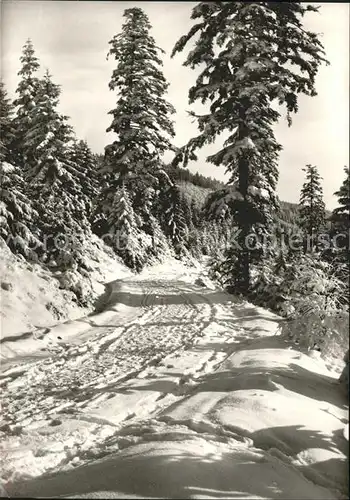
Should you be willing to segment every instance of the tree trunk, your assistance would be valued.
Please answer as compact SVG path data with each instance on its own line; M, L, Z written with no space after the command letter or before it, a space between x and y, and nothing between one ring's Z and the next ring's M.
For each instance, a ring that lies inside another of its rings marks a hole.
M248 163L245 159L241 159L239 167L239 190L244 199L242 205L241 212L239 216L241 233L238 239L240 247L238 258L239 258L239 276L237 276L237 285L240 292L245 294L248 291L250 283L250 253L247 247L247 242L251 227L249 222L247 210L248 178Z
M249 183L249 160L246 154L240 158L238 168L238 183L239 191L243 198L242 204L239 211L238 218L239 229L242 229L238 239L240 247L238 258L238 265L237 270L238 274L236 280L237 291L244 294L248 292L250 284L250 252L247 246L248 237L251 231L251 221L249 220L248 203L247 199ZM240 141L248 137L249 133L245 123L246 111L249 107L249 101L247 102L243 102L240 112L238 139Z

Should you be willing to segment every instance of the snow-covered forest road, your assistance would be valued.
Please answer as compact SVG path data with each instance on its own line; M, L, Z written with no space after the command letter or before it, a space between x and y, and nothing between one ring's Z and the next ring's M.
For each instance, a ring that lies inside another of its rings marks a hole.
M3 389L1 427L2 484L3 495L36 497L40 496L148 498L341 498L347 487L347 442L344 436L347 413L346 400L337 383L318 358L301 353L278 336L279 318L267 311L235 298L217 289L206 279L198 280L201 269L188 269L175 261L150 268L141 274L109 283L98 307L101 312L53 328L21 340L2 342L1 384Z

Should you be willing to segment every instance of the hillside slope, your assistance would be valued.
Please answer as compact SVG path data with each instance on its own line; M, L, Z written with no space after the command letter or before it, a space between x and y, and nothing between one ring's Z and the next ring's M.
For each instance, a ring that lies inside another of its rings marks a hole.
M190 203L193 201L198 208L202 208L205 202L207 197L212 191L211 189L201 187L189 182L180 181L178 185L179 185L181 191L189 202Z
M200 209L204 204L209 194L213 192L212 188L203 187L199 185L196 185L191 182L180 180L179 179L178 184L181 190L184 194L187 200L190 202L193 200ZM296 222L298 215L298 204L282 201L280 201L280 212L278 216L281 220L289 224ZM328 216L330 214L327 212Z
M92 311L94 307L94 302L103 291L105 282L113 278L125 276L132 274L97 237L93 236L91 241L86 243L86 264L89 271L89 276L84 278L73 271L66 273L53 273L38 263L28 263L21 256L17 256L12 253L2 240L0 240L2 258L0 263L1 289L1 309L0 313L1 335L2 339L13 336L31 336L31 332L35 330L39 331L58 322L83 316ZM76 294L68 289L76 290L78 286L88 306L82 307L77 304Z

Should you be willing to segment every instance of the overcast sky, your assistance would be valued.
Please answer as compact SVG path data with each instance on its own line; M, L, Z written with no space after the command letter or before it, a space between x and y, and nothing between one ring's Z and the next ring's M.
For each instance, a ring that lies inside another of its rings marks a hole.
M136 6L142 7L148 15L153 28L152 33L158 45L166 51L164 58L164 75L170 83L167 99L176 107L176 144L180 146L197 133L197 128L187 116L188 104L188 88L195 83L196 72L182 66L185 56L184 52L170 59L171 50L179 37L186 33L191 25L190 14L195 2L137 2L77 1L1 0L2 15L1 28L2 77L12 98L18 83L19 58L26 39L31 37L43 71L48 67L56 82L62 85L61 111L70 116L78 137L87 140L94 152L102 152L105 145L113 140L112 135L105 132L112 118L107 113L115 105L115 94L108 90L108 83L115 64L114 60L106 60L109 40L121 30L124 9ZM320 69L317 81L318 96L313 98L301 96L299 113L294 118L291 129L284 120L276 128L277 138L284 148L280 158L280 176L278 192L282 200L297 202L305 174L301 170L308 162L317 165L322 176L325 200L328 208L334 208L336 201L332 194L338 189L344 178L343 167L349 163L349 3L321 3L320 14L310 13L305 20L305 26L309 29L322 34L321 38L331 65ZM205 157L215 151L215 146L202 151L199 162L190 164L191 170L224 180L224 169L205 163Z

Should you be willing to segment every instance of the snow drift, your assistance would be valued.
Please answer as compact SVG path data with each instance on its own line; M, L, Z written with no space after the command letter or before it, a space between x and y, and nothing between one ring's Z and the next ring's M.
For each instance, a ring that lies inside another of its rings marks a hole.
M90 319L102 327L86 341L85 337L48 359L48 365L21 367L8 369L1 375L12 403L23 402L14 414L17 421L2 429L3 491L9 496L89 498L176 498L313 499L346 498L348 444L345 437L348 420L346 396L315 351L303 352L277 335L280 317L243 301L239 301L217 289L203 286L208 279L199 279L202 270L185 268L175 261L145 270L140 276L117 282L108 298L108 311ZM102 372L90 378L90 371L101 365ZM78 374L83 379L79 386L72 386ZM124 317L123 330L116 325Z

